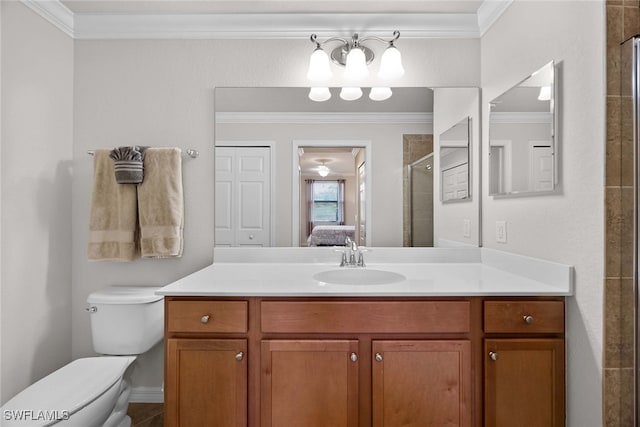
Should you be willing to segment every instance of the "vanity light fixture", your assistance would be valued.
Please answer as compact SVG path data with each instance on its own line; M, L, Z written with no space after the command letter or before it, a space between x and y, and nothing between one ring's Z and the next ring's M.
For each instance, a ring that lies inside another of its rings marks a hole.
M537 99L541 101L550 101L551 97L551 87L549 86L542 86L541 88L540 86L540 91Z
M345 100L356 100L362 96L362 92L358 84L364 81L369 75L368 65L372 62L375 56L372 50L363 44L370 41L377 41L387 44L387 48L382 55L378 74L378 78L386 82L399 78L405 73L400 52L393 43L400 37L400 32L396 30L389 41L375 36L371 36L360 39L358 33L354 33L351 39L332 37L322 42L318 42L316 33L311 35L309 40L317 46L310 57L307 78L314 84L309 94L310 99L320 102L330 99L330 91L321 83L327 83L332 76L329 58L336 64L345 67L344 75L345 85L339 96ZM387 87L380 87L371 89L370 98L374 100L381 100L388 99L391 95L391 90ZM322 45L336 42L340 44L328 55L323 49Z

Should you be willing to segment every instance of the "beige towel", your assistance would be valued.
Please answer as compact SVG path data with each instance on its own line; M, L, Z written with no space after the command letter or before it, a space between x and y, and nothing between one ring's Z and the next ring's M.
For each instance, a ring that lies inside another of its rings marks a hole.
M182 178L182 165L181 152L179 148L148 148L145 153L144 164L145 175L142 183L138 185L138 211L141 237L140 241L142 256L161 258L182 256L183 246L183 226L184 208Z
M109 156L109 150L96 150L94 161L94 176L89 228L88 260L130 261L138 257L137 234L137 212L136 185L118 185L115 179L114 162Z

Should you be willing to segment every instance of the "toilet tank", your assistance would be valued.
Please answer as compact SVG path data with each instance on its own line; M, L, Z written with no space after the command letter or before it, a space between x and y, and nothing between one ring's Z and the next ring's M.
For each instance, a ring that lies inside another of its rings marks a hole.
M164 325L164 310L163 297L154 293L160 287L130 286L110 286L90 294L87 299L94 350L98 353L110 355L135 355L144 353L162 340Z

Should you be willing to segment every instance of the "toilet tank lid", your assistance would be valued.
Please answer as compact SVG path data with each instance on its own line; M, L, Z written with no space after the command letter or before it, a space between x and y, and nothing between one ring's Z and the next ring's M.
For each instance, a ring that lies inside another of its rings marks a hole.
M139 304L156 302L164 298L162 295L156 295L155 292L161 287L139 286L110 286L94 292L88 296L87 301L90 304Z

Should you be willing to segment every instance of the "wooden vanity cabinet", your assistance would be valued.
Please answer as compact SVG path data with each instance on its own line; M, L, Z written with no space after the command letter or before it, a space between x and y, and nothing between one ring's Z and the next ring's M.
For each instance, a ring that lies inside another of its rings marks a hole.
M471 393L471 346L469 340L413 340L409 341L374 341L372 345L373 355L372 380L373 410L373 427L398 427L410 425L431 426L461 426L468 427L472 426Z
M248 411L248 341L245 335L248 330L248 301L222 301L173 299L168 297L165 302L165 393L164 426L169 427L246 427Z
M520 298L508 299L475 297L457 298L244 298L166 297L165 336L165 426L264 427L303 426L307 427L494 426L564 426L564 303L562 298Z
M261 389L261 427L292 426L319 427L358 427L358 407L359 403L358 384L358 340L338 340L323 339L319 340L262 340L261 351L262 362Z
M485 427L510 427L516 425L525 425L529 427L561 427L565 425L565 363L564 340L564 301L484 301L484 389Z

